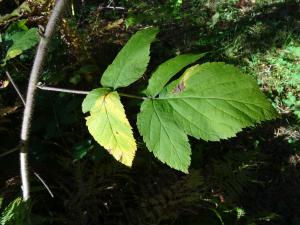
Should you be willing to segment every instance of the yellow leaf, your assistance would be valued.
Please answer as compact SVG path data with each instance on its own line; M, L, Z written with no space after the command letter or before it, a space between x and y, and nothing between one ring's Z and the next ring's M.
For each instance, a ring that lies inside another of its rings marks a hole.
M117 92L108 92L99 96L96 100L90 111L91 115L86 118L89 131L96 141L113 155L115 159L124 164L130 167L134 158L136 150L136 145L135 140L133 136L132 129L126 116L124 109Z

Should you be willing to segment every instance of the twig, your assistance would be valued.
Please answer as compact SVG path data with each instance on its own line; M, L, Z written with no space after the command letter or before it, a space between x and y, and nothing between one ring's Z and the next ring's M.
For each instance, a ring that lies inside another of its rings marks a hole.
M0 153L0 158L4 157L5 156L15 152L19 150L19 147L15 147L17 148L14 148L5 152L1 154Z
M73 90L72 89L58 88L46 86L40 85L38 83L37 88L38 88L42 90L50 91L59 92L69 93L76 94L86 95L90 92L87 91Z
M48 186L45 182L39 175L38 173L34 172L34 175L37 177L47 190L52 198L54 198L54 196L52 192Z
M28 153L29 151L28 146L30 129L36 90L36 86L38 79L43 67L43 64L47 50L48 44L53 34L59 19L68 0L57 0L55 6L47 24L45 33L41 38L39 44L30 76L27 92L26 99L26 103L24 111L22 124L21 135L21 140L20 165L22 184L23 200L26 201L30 198L30 187L28 167Z
M52 87L41 85L38 84L37 87L38 88L42 90L58 92L61 92L75 94L85 95L89 94L89 91L74 90L72 89L58 88ZM142 99L143 100L148 98L146 97L138 96L124 93L120 93L118 92L119 95L125 97L138 99Z
M122 93L120 93L118 92L119 95L125 97L139 99L143 99L141 100L149 99L146 97L138 96Z
M15 83L11 76L10 75L8 71L5 71L6 75L12 84L15 90L23 103L24 107L26 104L24 98L20 91L18 87Z
M102 7L102 9L108 9L121 10L125 10L125 8L123 7L119 7L115 6L117 7L111 6L105 6L107 7Z

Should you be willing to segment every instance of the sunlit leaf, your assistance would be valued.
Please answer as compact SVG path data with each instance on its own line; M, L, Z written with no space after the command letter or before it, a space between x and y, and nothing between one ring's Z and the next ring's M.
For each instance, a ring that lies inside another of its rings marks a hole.
M111 87L115 89L119 87L126 87L140 78L141 78L144 73L145 72L150 59L150 46L158 32L158 28L146 28L148 29L141 30L134 34L127 43L118 54L110 66L106 70L103 75L101 80L101 84L106 87Z
M138 116L137 123L139 130L142 135L145 142L149 150L161 161L173 168L181 171L187 173L190 164L191 150L188 140L187 136L182 128L177 125L176 121L172 117L172 109L167 102L163 101L149 100L145 100L141 107L141 111Z
M136 149L136 145L135 140L133 136L132 129L127 118L122 104L121 104L119 96L117 92L110 92L106 89L96 89L89 94L86 98L83 105L83 111L85 112L90 111L90 115L86 119L86 123L89 131L96 141L113 155L115 159L128 166L131 166L135 155ZM97 92L98 96L96 97Z
M152 75L150 79L149 80L149 84L146 90L145 89L145 94L149 96L156 96L164 87L171 78L181 70L188 65L194 62L200 58L204 56L204 54L183 54L185 55L180 55L168 60L160 65Z
M232 137L244 128L276 117L277 113L259 89L255 81L250 77L243 74L235 67L221 63L208 63L201 65L197 65L187 69L181 77L168 85L160 94L158 98L147 100L142 104L141 111L138 116L137 124L140 132L149 149L158 159L172 167L187 173L190 162L190 150L186 135L189 135L209 141L215 141Z
M10 225L14 224L15 225L21 225L25 223L26 223L26 208L24 203L21 198L22 197L18 197L9 204L2 212L0 216L0 224L3 225Z
M100 96L102 96L110 92L110 90L106 88L97 88L99 89L94 89L91 91L89 93L84 100L82 104L82 109L83 113L86 113L90 111L93 106L94 106L96 101L99 97Z

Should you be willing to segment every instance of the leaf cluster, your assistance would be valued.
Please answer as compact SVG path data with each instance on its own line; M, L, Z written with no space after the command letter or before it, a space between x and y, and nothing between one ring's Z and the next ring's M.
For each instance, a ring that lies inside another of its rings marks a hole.
M176 80L169 82L173 77L185 67L201 58L203 54L189 54L177 56L164 62L154 71L144 92L145 97L134 97L144 99L137 117L137 127L149 150L161 161L173 168L187 173L191 160L191 149L188 139L188 135L208 141L217 141L232 137L243 128L250 126L256 123L276 117L276 112L260 91L255 81L232 66L221 63L207 63L190 67ZM116 89L130 85L141 77L146 70L150 57L150 46L158 32L158 28L148 28L135 33L128 42L118 54L113 62L105 71L101 79L101 84L105 87L92 90L83 102L82 109L84 113L90 112L90 116L86 118L88 129L97 142L101 145L119 161L130 167L137 149L130 125L120 100L120 95L129 96L125 94L119 94Z

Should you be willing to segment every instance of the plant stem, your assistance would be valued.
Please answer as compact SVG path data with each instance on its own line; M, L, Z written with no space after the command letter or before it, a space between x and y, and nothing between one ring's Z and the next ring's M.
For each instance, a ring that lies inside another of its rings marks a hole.
M37 85L37 89L38 87L39 89L48 91L61 92L67 93L78 94L86 95L90 92L89 91L73 90L72 89L58 88L46 86L41 85Z
M47 24L46 29L44 34L41 38L38 47L33 66L31 72L27 92L26 99L26 103L24 111L21 132L21 139L20 164L22 183L23 200L25 201L29 200L30 196L30 187L28 167L28 151L29 153L28 145L31 122L33 112L34 100L38 78L41 73L43 66L43 64L47 50L47 47L56 27L58 21L60 17L67 2L67 0L57 0L55 6Z
M10 75L8 71L5 71L6 75L12 84L14 88L21 100L24 106L26 105L25 101L22 94L21 93L18 87L15 83L11 76Z
M52 198L54 198L54 196L51 190L46 183L40 176L37 172L34 172L34 174L40 181L44 186Z
M8 150L8 151L1 154L0 153L0 158L4 157L5 156L15 152L19 150L18 146L17 148L12 148L14 149Z
M90 91L85 91L70 89L61 88L51 87L37 84L36 87L42 90L58 92L68 93L75 94L87 95L89 92ZM120 93L118 92L119 95L125 97L137 99L141 99L144 100L148 98L146 97L138 96L124 93Z
M125 97L137 99L141 99L144 100L149 98L146 97L138 96L124 93L120 93L118 92L119 95Z

